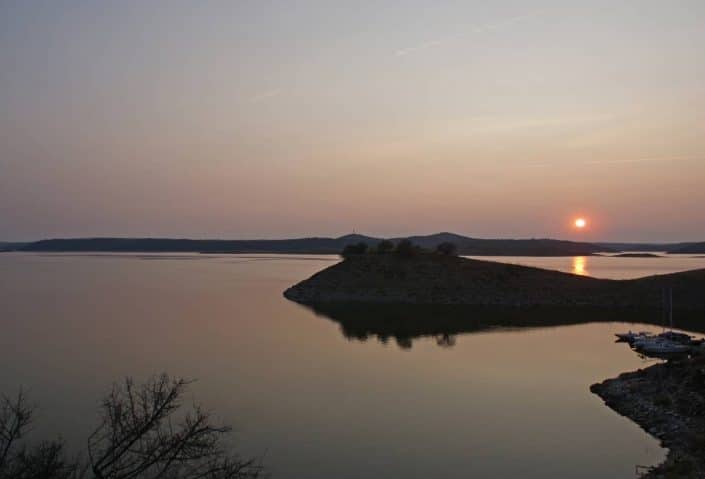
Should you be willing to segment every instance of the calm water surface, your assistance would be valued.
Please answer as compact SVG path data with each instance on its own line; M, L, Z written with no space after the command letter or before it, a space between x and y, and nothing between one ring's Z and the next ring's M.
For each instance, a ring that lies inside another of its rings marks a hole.
M694 255L667 254L655 252L661 257L636 258L626 257L595 256L553 257L475 257L479 259L513 263L563 271L575 274L611 279L628 279L657 274L664 274L700 268L705 268L705 257Z
M412 349L402 349L391 343L348 341L336 322L282 298L282 290L337 260L333 257L160 255L0 254L0 392L11 393L22 384L41 407L36 424L37 434L62 435L70 445L81 445L95 423L97 402L113 381L128 374L140 378L163 371L198 380L191 390L194 397L235 427L234 444L243 455L261 455L275 478L510 477L634 478L634 466L658 463L665 454L656 441L626 419L612 412L588 390L590 384L646 365L624 345L612 343L612 333L634 326L614 323L513 330L495 330L458 336L454 347L439 347L433 338L414 339ZM581 268L599 277L625 277L705 266L705 259L588 258ZM508 260L570 271L578 260L570 258L502 258Z

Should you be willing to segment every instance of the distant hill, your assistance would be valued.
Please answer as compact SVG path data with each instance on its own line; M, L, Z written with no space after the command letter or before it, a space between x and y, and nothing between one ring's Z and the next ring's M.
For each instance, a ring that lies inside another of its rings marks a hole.
M620 251L643 252L665 252L674 253L681 249L691 246L694 243L688 243L684 242L678 243L630 243L608 242L601 242L599 243L595 243L597 246L607 248L611 250Z
M676 254L705 254L705 242L700 242L698 243L691 243L669 252Z
M364 241L372 243L378 240L359 235L348 235L338 238L312 238L269 240L205 240L183 239L149 238L91 238L57 239L43 240L28 244L21 248L22 251L66 252L171 252L236 253L303 253L332 254L339 253L346 245Z
M14 242L0 242L0 252L3 251L11 251L16 250L26 245L26 243Z
M229 253L278 253L301 254L337 254L347 245L365 241L372 247L382 239L355 234L334 238L323 238L319 237L275 240L203 240L181 239L139 238L94 238L50 239L27 244L20 248L24 251L67 252L176 252ZM434 235L408 237L413 243L428 249L434 249L438 244L449 241L455 243L460 255L555 256L590 255L599 252L610 252L614 250L592 244L549 239L480 239L467 237L451 233L439 233ZM403 238L393 238L394 243Z

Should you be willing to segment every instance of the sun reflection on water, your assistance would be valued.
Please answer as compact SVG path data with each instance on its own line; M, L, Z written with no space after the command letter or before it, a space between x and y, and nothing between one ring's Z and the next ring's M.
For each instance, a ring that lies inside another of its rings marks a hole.
M587 258L583 256L577 256L573 258L573 266L572 273L578 275L588 275L587 268L586 270L587 264Z

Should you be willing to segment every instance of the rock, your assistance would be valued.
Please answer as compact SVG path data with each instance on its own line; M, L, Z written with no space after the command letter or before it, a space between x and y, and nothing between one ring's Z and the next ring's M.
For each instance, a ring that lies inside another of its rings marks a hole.
M607 406L637 423L645 430L662 441L663 446L670 450L663 464L646 473L644 477L652 478L663 477L687 477L700 478L705 477L705 456L702 451L705 440L705 416L696 414L690 416L670 408L669 404L684 401L694 405L705 402L705 384L698 385L686 379L702 366L704 359L697 357L680 363L676 365L660 364L632 373L625 373L614 379L608 379L602 383L591 385L591 391L603 398ZM658 400L664 397L672 399L672 401Z

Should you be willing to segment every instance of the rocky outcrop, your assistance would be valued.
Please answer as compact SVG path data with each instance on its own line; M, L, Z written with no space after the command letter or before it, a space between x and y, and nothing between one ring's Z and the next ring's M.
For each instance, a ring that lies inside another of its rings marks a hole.
M661 441L662 446L669 449L666 461L646 473L643 477L652 478L705 478L705 358L699 357L678 363L668 363L655 365L645 369L623 374L617 377L592 386L591 391L601 397L609 407L632 420L649 433Z

